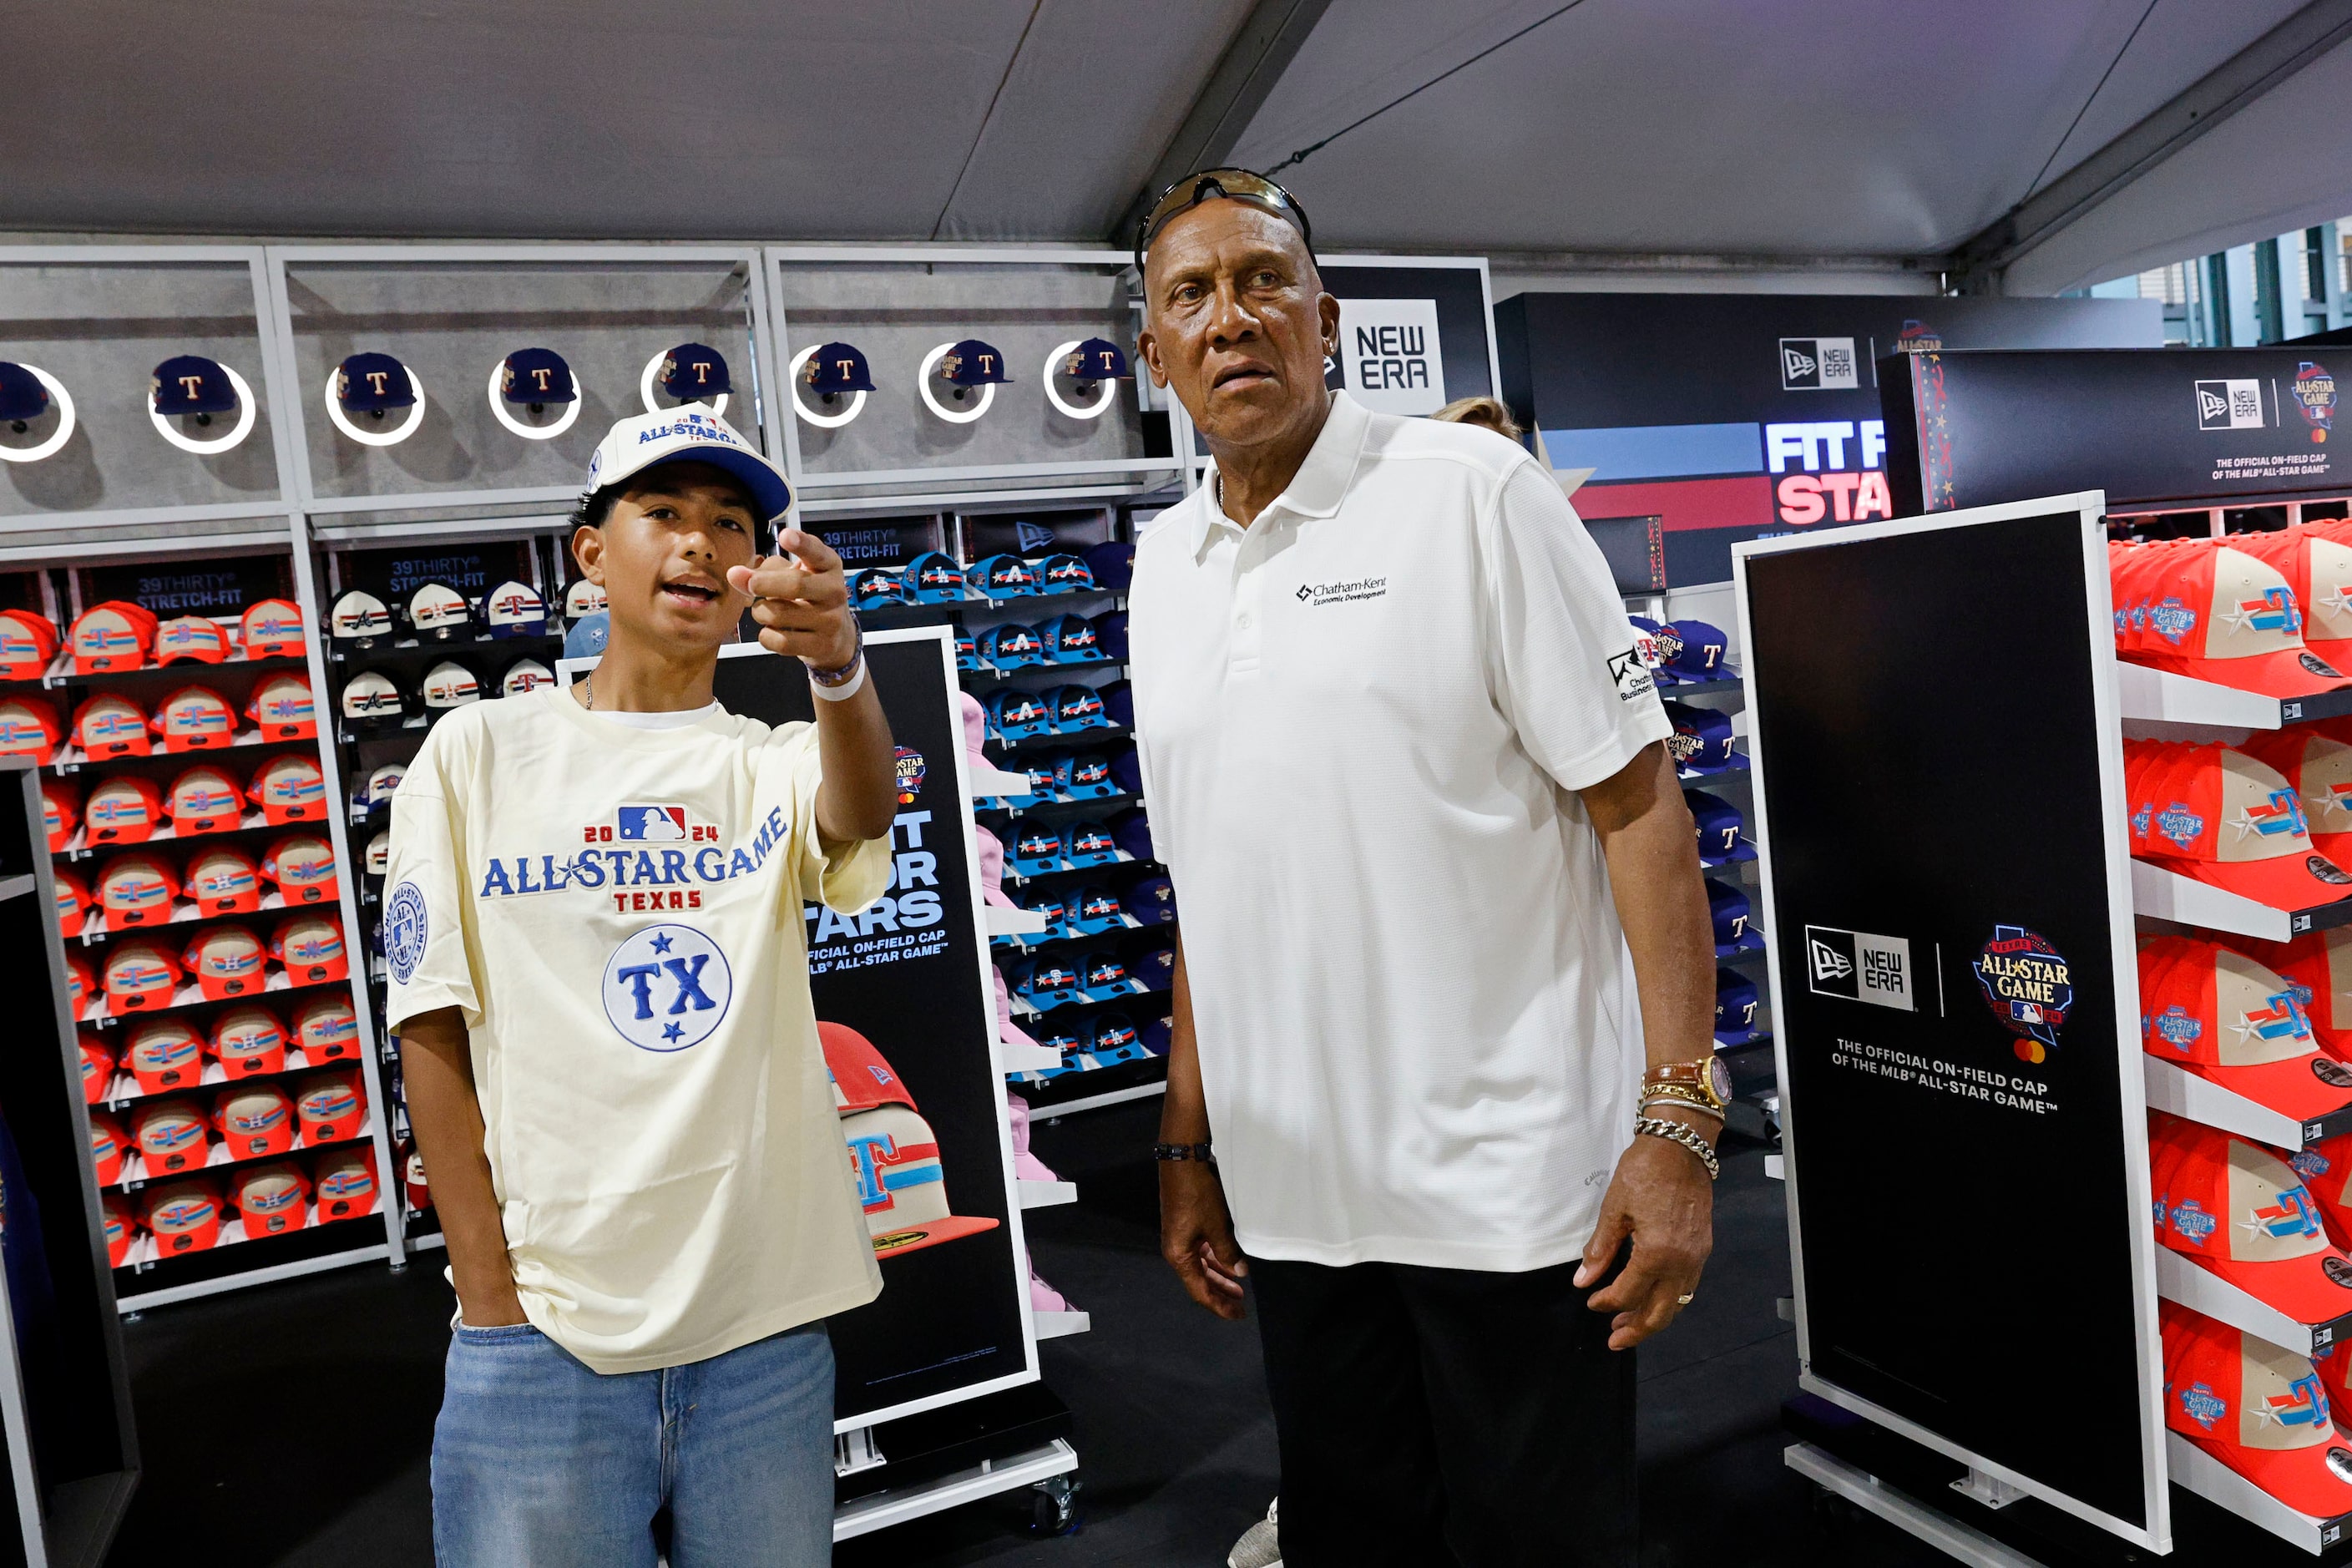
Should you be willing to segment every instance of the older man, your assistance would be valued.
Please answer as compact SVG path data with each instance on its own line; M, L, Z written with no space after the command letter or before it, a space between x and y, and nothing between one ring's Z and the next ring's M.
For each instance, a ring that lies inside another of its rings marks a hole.
M1163 1251L1196 1302L1230 1319L1255 1295L1282 1457L1281 1551L1289 1568L1633 1563L1633 1347L1690 1301L1707 1252L1722 1079L1711 1050L1713 948L1694 834L1664 744L1668 726L1601 558L1551 478L1519 447L1486 430L1377 415L1324 384L1341 309L1321 287L1304 213L1280 185L1242 170L1213 170L1171 186L1139 230L1150 374L1181 401L1216 458L1212 481L1150 528L1135 557L1130 632L1138 732L1155 837L1185 913L1160 1166Z

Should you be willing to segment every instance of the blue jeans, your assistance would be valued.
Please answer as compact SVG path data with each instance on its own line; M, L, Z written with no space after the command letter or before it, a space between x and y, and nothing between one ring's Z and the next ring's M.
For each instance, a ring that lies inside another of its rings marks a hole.
M651 1521L666 1504L672 1519L667 1557L672 1568L820 1568L831 1561L835 1480L833 1467L834 1356L823 1323L813 1323L700 1362L658 1371L598 1375L530 1325L454 1330L431 1459L436 1560L440 1568L654 1568L657 1556Z

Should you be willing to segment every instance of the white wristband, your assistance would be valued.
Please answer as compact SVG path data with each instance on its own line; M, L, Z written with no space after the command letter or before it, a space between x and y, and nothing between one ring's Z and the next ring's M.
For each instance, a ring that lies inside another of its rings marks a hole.
M809 688L814 697L823 701L838 702L851 699L865 686L867 672L866 662L861 656L858 662L858 668L852 678L838 686L827 687L812 680Z

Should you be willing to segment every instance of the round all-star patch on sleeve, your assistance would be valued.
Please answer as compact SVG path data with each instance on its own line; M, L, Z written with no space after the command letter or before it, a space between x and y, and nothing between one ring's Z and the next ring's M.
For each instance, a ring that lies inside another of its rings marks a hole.
M393 979L404 985L413 978L424 954L429 929L429 917L423 894L414 881L401 882L386 900L383 928L383 946Z

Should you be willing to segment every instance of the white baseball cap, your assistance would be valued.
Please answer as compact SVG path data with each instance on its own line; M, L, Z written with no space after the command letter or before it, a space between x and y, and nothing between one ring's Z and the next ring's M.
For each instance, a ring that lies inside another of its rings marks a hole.
M745 485L766 521L782 514L792 502L784 474L716 414L691 405L622 419L614 425L592 458L586 486L590 492L618 484L658 464L684 460L706 462L729 472Z

